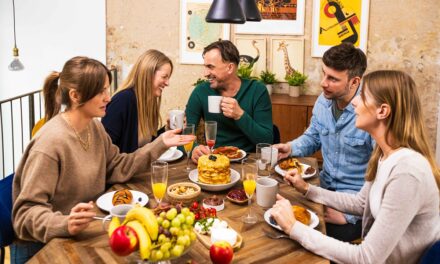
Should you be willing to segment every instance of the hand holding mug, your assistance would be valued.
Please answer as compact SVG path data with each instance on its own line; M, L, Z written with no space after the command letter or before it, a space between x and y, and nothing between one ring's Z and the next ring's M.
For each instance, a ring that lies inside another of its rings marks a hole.
M283 143L279 144L276 144L272 146L277 149L278 149L278 160L281 159L285 158L290 156L291 152L291 145L288 143Z
M229 97L223 97L220 106L224 116L237 120L241 118L241 117L244 113L244 111L240 106L238 102L235 98Z

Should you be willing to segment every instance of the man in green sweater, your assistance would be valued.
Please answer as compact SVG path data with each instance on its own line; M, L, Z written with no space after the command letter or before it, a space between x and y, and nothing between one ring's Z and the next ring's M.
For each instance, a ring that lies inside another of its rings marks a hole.
M254 80L242 79L238 77L237 72L239 61L239 52L233 43L227 40L220 40L212 43L204 48L203 54L204 60L204 75L208 81L197 85L191 95L186 106L186 113L187 123L198 125L200 120L211 121L217 121L217 135L215 147L224 146L235 146L247 152L253 152L257 143L272 143L273 139L272 107L270 98L265 86L261 82ZM222 96L220 107L222 113L210 113L208 110L208 96ZM192 151L192 159L196 164L198 159L201 155L210 153L209 147L203 145L199 145Z

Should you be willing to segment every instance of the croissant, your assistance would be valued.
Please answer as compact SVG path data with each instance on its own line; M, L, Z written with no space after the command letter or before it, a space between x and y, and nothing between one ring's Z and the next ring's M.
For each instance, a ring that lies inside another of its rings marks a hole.
M133 197L131 192L127 189L121 189L123 190L116 191L113 196L112 200L112 204L114 205L123 204L131 204Z
M295 218L300 222L306 225L309 225L311 221L311 214L304 208L300 206L294 205L293 204L292 208Z

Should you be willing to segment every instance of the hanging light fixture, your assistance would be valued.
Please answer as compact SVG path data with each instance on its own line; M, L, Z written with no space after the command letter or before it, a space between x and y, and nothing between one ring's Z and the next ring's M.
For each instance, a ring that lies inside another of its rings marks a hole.
M255 0L239 0L241 6L246 18L246 21L253 21L257 22L262 20L261 15L258 8Z
M209 10L205 20L210 23L226 23L243 24L246 20L245 15L238 1L239 0L214 0Z
M19 59L19 49L17 48L16 41L15 19L15 0L12 0L13 6L13 20L14 36L14 40L13 57L14 57L12 62L9 64L8 69L11 71L19 71L24 69L24 66Z

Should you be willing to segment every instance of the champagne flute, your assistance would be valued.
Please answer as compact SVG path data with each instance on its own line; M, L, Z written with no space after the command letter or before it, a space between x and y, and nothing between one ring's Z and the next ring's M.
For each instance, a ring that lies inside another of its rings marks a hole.
M162 200L165 195L167 185L168 177L168 163L163 161L155 161L151 163L151 171L152 169L151 178L151 183L153 194L158 205L159 206Z
M206 142L208 146L210 149L211 153L213 152L213 148L215 144L217 132L217 122L215 121L206 121L205 124L205 134Z
M257 218L253 213L251 207L251 200L256 188L257 166L257 160L252 158L249 158L242 160L242 179L244 188L246 195L248 198L248 204L249 210L247 215L243 217L243 222L249 224L253 224L257 222Z
M184 148L186 152L187 156L187 163L185 171L188 172L191 170L189 166L190 153L192 150L194 141L193 143L193 141L189 143L184 145ZM182 132L183 135L195 135L195 125L193 124L186 124L183 129Z

